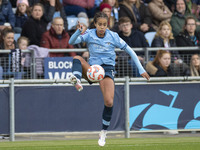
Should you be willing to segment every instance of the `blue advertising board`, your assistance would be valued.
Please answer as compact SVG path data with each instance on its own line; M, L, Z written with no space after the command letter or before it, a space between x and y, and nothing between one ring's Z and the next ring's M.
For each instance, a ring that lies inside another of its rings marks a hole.
M71 57L49 57L44 59L44 67L45 79L67 79L71 76L72 72L72 64L73 58Z

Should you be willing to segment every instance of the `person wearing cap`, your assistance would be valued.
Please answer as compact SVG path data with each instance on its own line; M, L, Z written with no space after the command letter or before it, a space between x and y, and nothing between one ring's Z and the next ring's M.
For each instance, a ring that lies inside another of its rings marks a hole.
M10 2L8 1L10 0L0 0L0 9L1 7L0 12L0 30L2 30L7 26L9 25L10 26L13 28L15 25L15 16L12 10L12 6Z
M16 19L15 24L15 29L14 27L15 33L21 33L22 29L22 27L24 24L28 19L28 16L29 18L31 14L29 6L28 0L17 0L16 6L17 4L17 9L15 15Z
M51 26L51 28L45 32L42 36L41 42L39 46L51 49L62 49L73 48L73 46L68 43L70 37L68 33L64 30L64 22L62 18L61 17L57 17L53 19ZM75 52L72 52L68 53L50 53L50 57L58 57L71 56L75 56L76 54Z

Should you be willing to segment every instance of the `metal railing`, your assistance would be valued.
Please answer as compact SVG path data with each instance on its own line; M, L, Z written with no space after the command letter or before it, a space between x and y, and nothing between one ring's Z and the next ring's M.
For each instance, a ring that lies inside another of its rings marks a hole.
M138 77L139 75L137 69L134 65L132 61L130 61L130 57L128 55L124 56L125 55L120 55L116 61L116 77L118 78L127 76L134 77ZM143 52L142 58L143 56L144 61L142 62L144 67L145 67L146 63L150 60L155 57L155 51L162 49L164 49L170 51L182 51L183 53L187 51L194 51L194 53L198 51L200 52L200 47L175 47L169 48L158 47L154 48L133 48L133 49L136 53L141 52L139 53ZM16 72L15 74L19 75L21 73L21 76L17 79L42 79L44 78L43 74L37 74L37 67L43 68L44 67L37 64L37 60L40 59L43 61L43 58L39 58L35 58L34 52L31 50L23 50L23 53L29 53L31 54L31 58L30 67L24 67L22 68L23 72L18 73ZM63 53L76 52L78 53L87 51L87 49L49 49L50 54L51 53ZM189 62L190 60L191 54L180 54L180 59L185 63L183 64L189 66ZM181 68L172 62L172 63L176 68L178 67L177 73L175 73L175 76L181 76L183 75L179 72L183 72L183 68ZM8 50L0 50L0 54L10 53L12 51ZM13 72L11 77L11 73L7 73L8 75L3 79L8 79L12 77L13 77ZM123 52L125 52L119 49L116 49L116 52L119 54ZM7 58L3 58L5 59L5 64L8 63ZM172 55L172 57L176 57L173 54ZM150 53L154 52L154 54L153 55ZM4 75L6 74L4 71Z

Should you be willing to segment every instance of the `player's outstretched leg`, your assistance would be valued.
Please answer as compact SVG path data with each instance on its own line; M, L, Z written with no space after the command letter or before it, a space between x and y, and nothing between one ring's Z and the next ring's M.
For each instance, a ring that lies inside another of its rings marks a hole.
M75 87L78 91L82 91L83 90L83 86L81 84L82 70L81 61L78 59L73 59L73 63L72 72L73 73L71 77L70 76L70 81Z
M74 75L73 74L70 78L70 82L71 82L73 86L76 86L74 87L78 90L76 91L82 91L83 90L83 86L81 85L81 81Z

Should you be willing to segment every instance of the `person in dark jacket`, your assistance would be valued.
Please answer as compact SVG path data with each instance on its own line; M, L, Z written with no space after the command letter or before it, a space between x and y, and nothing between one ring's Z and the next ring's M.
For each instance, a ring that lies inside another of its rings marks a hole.
M53 19L53 18L58 17L62 17L62 18L64 21L64 27L67 32L68 28L68 24L64 8L60 2L60 0L40 0L40 3L43 4L44 8L44 18L46 22L51 23ZM50 24L49 27L51 26Z
M10 2L8 1L10 0L0 0L0 30L3 30L6 26L10 25L8 26L11 26L13 29L15 25L15 16L12 10L12 6ZM8 25L4 24L6 23L10 23Z
M25 23L23 27L21 35L27 37L30 41L30 45L35 45L40 46L41 38L43 33L46 31L47 23L44 19L43 17L43 13L44 9L43 10L43 5L39 3L38 3L34 5L32 9L31 16Z
M146 68L146 69L150 76L159 77L174 76L174 71L171 65L171 53L167 51L163 50L158 50L154 60L153 61L152 63L151 61L147 63Z
M143 33L142 32L135 29L132 29L133 26L131 22L130 18L126 17L121 17L119 20L119 27L121 31L119 34L120 37L131 47L147 47L149 46L148 43L145 38ZM118 58L117 59L117 66L116 64L117 75L115 76L121 77L129 75L130 76L135 76L139 75L138 71L136 69L135 65L131 61L129 55L125 52L119 52L121 53L117 53ZM137 55L142 64L144 60L144 52L136 52Z
M62 18L60 17L56 17L55 19L54 17L51 27L51 29L45 32L42 36L42 38L40 46L43 47L51 49L62 49L73 48L73 46L68 43L70 37L68 33L63 29L64 25L64 22ZM75 56L76 54L75 52L72 52L68 53L50 53L50 57L58 57L71 56Z
M119 13L119 18L124 17L129 17L131 19L133 26L133 28L137 29L145 33L145 32L154 31L154 29L152 27L152 19L151 14L147 6L140 2L140 0L135 0L137 1L133 2L129 0L123 0L123 1L119 3L120 8Z
M194 17L187 17L185 21L184 30L181 32L180 32L176 38L176 42L177 46L182 46L180 47L188 46L186 47L193 46L200 46L200 35L197 31L196 33L196 21ZM187 54L185 53L190 54L194 54L199 52L197 51L185 51L182 53Z

